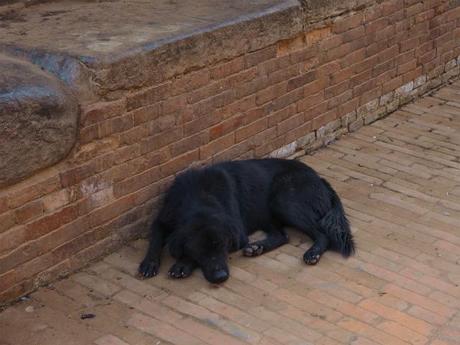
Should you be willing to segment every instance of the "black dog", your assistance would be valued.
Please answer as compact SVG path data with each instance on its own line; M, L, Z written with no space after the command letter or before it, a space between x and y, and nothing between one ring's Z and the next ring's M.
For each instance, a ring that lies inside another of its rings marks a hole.
M244 256L257 256L274 249L286 243L288 238L282 226L295 227L314 239L314 245L306 251L302 259L308 264L316 264L327 248L338 250L345 258L354 253L354 241L340 199L327 181L319 177L315 171L299 161L278 159L262 159L220 163L206 168L189 170L179 175L167 193L162 207L152 226L150 243L147 255L140 265L139 274L143 279L155 276L158 272L162 247L168 242L171 255L178 261L169 269L169 275L174 278L183 278L189 276L196 267L201 267L205 277L210 283L220 283L229 278L227 254L242 248ZM248 244L248 235L258 230L262 230L268 235L265 239Z

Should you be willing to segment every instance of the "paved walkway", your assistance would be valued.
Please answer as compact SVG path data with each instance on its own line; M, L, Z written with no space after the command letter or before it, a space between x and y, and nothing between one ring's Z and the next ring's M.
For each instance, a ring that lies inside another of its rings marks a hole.
M0 313L0 344L16 345L91 344L106 345L211 344L255 344L264 345L287 344L419 345L428 344L437 345L460 344L460 81L393 114L389 117L346 137L313 155L301 158L330 180L344 200L358 243L358 255L346 261L329 251L316 267L308 267L301 263L302 252L310 245L309 240L293 233L291 243L273 252L254 259L244 258L237 254L232 257L231 278L223 287L211 288L198 272L185 281L173 281L166 278L166 271L170 262L164 262L160 276L147 281L138 281L132 277L143 254L146 243L142 241L135 242L87 269L47 288L41 289L25 301ZM81 320L83 314L94 317Z

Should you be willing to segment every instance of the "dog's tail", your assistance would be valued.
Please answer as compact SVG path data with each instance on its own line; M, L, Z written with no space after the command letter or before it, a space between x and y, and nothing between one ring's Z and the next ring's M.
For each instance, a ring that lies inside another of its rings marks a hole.
M330 193L331 197L332 206L325 216L320 220L319 225L331 242L331 246L336 250L340 252L344 257L348 257L354 254L355 250L355 244L348 220L347 220L343 206L337 194L326 180L322 178L322 181Z

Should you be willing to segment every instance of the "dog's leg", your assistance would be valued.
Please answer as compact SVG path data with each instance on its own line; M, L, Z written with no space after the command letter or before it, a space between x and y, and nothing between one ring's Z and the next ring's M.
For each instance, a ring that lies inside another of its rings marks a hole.
M314 231L314 234L310 234L315 240L313 245L303 254L303 259L306 263L310 265L314 265L318 263L321 256L327 249L329 245L329 239L322 233L318 231Z
M147 253L144 259L140 265L138 270L140 278L149 278L154 276L158 274L160 263L160 259L161 253L164 243L164 239L166 234L166 230L164 226L155 220L152 225L151 232L151 237Z
M182 258L182 259L177 260L177 262L172 265L168 273L171 278L185 278L189 276L190 276L193 271L197 266L195 262L192 260L186 258Z
M288 242L288 238L287 234L283 231L269 231L265 239L257 241L247 244L245 248L243 248L243 255L250 257L258 256L264 253L272 250Z

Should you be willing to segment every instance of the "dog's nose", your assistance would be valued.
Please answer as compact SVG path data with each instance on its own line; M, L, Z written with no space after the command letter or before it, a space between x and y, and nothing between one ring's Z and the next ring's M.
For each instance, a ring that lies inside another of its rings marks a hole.
M213 283L217 284L222 283L228 279L229 277L229 273L222 269L214 272L212 278L212 283Z

